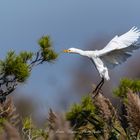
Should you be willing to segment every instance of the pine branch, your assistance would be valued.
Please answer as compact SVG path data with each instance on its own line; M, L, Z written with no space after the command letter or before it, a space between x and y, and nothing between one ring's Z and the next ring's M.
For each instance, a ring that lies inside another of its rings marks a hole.
M52 48L50 37L46 36L45 36L40 39L39 40L39 44L40 50L35 53L23 51L18 55L16 55L14 51L10 51L8 52L6 57L5 60L0 60L0 103L2 103L6 100L6 96L12 93L20 83L24 83L29 77L31 72L34 67L44 63L45 62L50 62L56 59L57 57L57 55Z

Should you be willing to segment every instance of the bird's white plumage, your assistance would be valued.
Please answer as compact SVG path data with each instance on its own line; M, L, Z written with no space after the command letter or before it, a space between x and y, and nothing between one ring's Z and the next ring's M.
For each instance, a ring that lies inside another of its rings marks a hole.
M69 51L69 52L73 53L77 53L81 55L89 57L91 59L99 73L101 77L107 79L105 80L109 80L110 79L108 73L108 68L113 68L119 64L123 63L124 62L131 56L133 51L139 48L140 48L140 44L137 43L138 40L140 36L140 31L135 27L134 27L129 30L129 31L124 34L120 36L115 36L104 48L100 50L90 51L85 51L78 49L74 48L70 48Z
M120 64L126 61L128 57L129 58L132 54L132 52L140 47L140 44L136 44L137 41L140 36L140 34L139 29L138 31L136 27L133 27L131 30L124 34L119 37L117 36L112 39L107 45L106 47L101 50L100 49L97 53L98 55L107 67L112 69L113 68L119 64Z
M118 50L123 49L127 47L128 47L136 42L140 36L140 31L135 27L133 27L133 28L129 30L129 31L124 34L120 36L115 36L106 46L106 47L99 51L98 52L99 57L101 55L103 55L114 50Z

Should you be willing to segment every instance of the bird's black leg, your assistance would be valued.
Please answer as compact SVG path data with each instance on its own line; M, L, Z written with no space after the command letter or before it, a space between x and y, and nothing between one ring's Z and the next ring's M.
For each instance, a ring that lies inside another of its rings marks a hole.
M95 89L92 93L94 94L94 93L96 94L92 97L95 98L96 97L104 83L104 78L102 78L101 82L97 85Z
M104 78L102 78L102 79L93 91L92 93L95 93L100 86L100 84L101 86L103 81L104 83Z
M101 89L104 83L104 78L102 78L102 81L98 89L97 88L98 92L101 90Z

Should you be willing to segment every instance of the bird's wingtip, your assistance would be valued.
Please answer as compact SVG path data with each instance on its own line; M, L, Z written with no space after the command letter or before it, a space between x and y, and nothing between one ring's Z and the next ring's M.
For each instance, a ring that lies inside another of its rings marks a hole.
M134 26L130 29L130 31L137 32L138 31L139 33L140 29L139 31L138 27Z

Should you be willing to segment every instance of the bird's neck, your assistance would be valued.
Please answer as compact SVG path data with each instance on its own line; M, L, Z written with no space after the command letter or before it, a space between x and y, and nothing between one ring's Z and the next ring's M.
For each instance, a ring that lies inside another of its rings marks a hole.
M77 54L79 54L84 56L85 55L85 51L84 51L80 49L76 49L75 52Z

